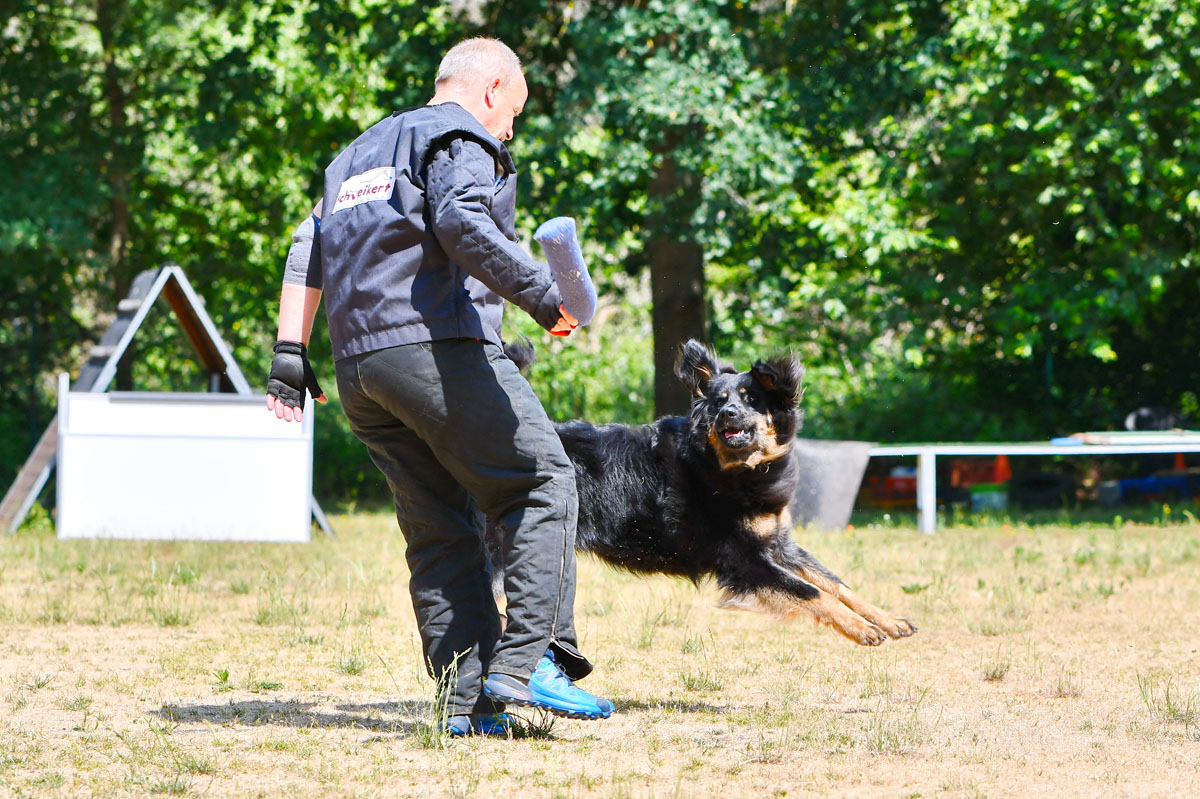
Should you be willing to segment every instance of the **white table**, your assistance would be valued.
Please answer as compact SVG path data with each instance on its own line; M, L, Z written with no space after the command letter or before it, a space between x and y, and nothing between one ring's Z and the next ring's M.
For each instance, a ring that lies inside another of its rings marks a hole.
M1012 443L922 443L873 446L870 451L870 456L917 456L917 491L918 525L921 532L931 534L936 530L937 499L936 484L936 457L941 456L1045 456L1049 455L1076 456L1124 454L1151 454L1200 452L1200 433L1189 432L1185 433L1105 433L1081 434L1087 443L1016 442Z

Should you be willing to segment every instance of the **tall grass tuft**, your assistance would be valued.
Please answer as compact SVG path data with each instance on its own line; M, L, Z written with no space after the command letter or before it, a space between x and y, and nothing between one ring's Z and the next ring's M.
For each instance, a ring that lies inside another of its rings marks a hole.
M1168 676L1162 685L1153 675L1144 675L1139 672L1136 677L1142 699L1152 717L1168 723L1183 723L1185 735L1192 740L1200 740L1200 692L1194 690L1185 694L1175 686L1173 677Z
M414 739L420 748L440 750L446 749L451 741L447 729L447 722L452 714L450 704L453 688L457 682L458 663L462 655L460 654L436 677L434 697L425 716L414 723L413 732Z
M995 656L984 661L982 665L983 679L988 682L998 682L1004 679L1010 670L1012 663L1011 653L1007 651L1002 652L998 649Z

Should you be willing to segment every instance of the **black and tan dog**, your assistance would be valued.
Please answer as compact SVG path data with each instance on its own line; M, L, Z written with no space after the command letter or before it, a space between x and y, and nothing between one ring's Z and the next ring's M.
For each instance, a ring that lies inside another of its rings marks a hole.
M683 576L695 582L712 576L724 592L722 606L764 611L788 618L802 613L859 643L872 646L916 632L916 625L866 602L793 540L789 505L797 489L798 473L791 446L799 426L804 367L789 353L757 362L745 373L719 361L703 345L691 340L683 347L675 372L693 396L690 417L666 417L646 426L602 425L573 421L556 427L575 468L580 505L576 548L633 573ZM489 549L495 562L497 531L489 529ZM509 352L519 364L532 353Z

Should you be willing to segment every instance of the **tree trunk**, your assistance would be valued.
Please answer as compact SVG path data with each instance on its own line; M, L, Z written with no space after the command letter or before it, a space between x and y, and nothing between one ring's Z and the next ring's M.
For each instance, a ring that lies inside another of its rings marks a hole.
M690 128L674 128L666 132L659 153L663 157L648 190L653 210L648 221L651 234L645 250L651 272L652 310L655 374L655 415L686 415L690 405L688 394L674 374L675 362L681 345L690 338L708 342L703 248L691 235L689 223L700 200L701 178L698 174L680 169L673 155L673 150L689 137L699 134Z
M667 236L660 236L651 241L648 250L651 265L652 315L655 373L655 415L687 415L690 404L689 394L675 375L675 364L681 345L690 338L707 341L702 247L694 242L675 240Z
M108 246L109 265L113 288L113 307L128 294L133 278L132 265L127 257L130 224L128 155L130 146L127 124L126 108L128 100L122 81L120 69L116 62L115 36L120 17L125 10L123 0L96 0L96 25L101 41L104 65L104 91L108 107L109 141L107 171L112 215ZM132 390L132 350L127 357L120 360L115 378L115 387L119 390Z

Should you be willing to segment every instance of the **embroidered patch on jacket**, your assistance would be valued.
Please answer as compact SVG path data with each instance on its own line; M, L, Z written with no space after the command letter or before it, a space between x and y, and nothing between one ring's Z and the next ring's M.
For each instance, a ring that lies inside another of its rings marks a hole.
M331 215L340 211L366 202L386 200L390 197L395 180L395 167L378 167L348 178L341 185Z

